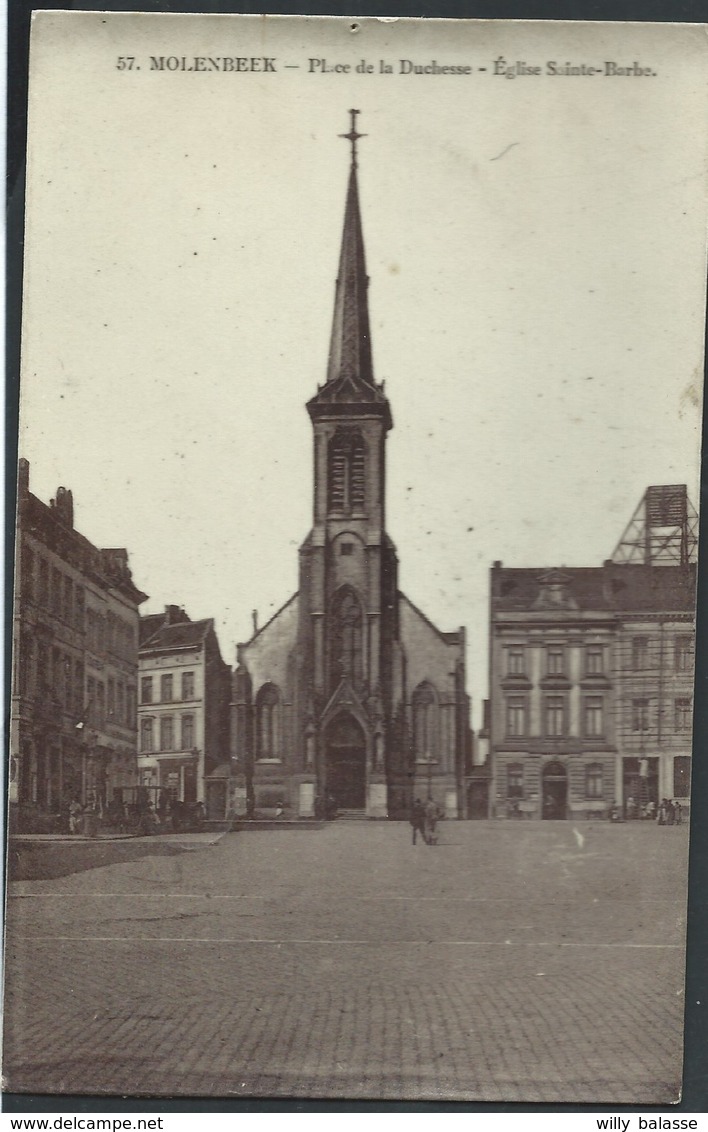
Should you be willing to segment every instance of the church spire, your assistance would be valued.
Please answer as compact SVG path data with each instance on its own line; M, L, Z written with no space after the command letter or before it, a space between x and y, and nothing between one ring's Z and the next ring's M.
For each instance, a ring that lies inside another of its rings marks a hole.
M340 136L351 142L351 162L345 212L327 376L328 382L341 378L360 379L373 385L373 373L367 295L368 285L357 181L357 141L365 135L356 130L356 117L360 111L352 109L351 113L351 127L349 132Z
M354 411L360 414L365 404L367 414L382 417L386 430L392 427L391 411L382 384L376 383L373 373L367 294L368 288L357 179L357 141L364 136L356 128L357 110L351 110L351 125L348 133L340 135L351 143L351 161L345 211L326 381L308 403L307 408L313 420L322 416L352 416Z

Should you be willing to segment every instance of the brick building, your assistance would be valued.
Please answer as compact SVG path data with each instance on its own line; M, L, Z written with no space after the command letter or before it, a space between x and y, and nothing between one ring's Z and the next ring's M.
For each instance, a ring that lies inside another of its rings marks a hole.
M13 675L11 717L11 762L10 803L24 828L44 828L48 819L64 815L72 798L102 812L118 791L136 784L136 700L139 606L147 597L133 583L125 549L99 549L75 529L72 492L60 487L48 506L29 491L29 463L22 459L19 466L15 588L13 615Z

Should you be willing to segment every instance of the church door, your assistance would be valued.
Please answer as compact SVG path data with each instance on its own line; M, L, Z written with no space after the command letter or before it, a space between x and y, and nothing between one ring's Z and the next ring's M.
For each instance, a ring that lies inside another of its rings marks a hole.
M364 809L366 804L366 748L365 737L361 727L351 715L340 715L332 723L325 733L327 769L327 794L331 796L338 810L355 809Z

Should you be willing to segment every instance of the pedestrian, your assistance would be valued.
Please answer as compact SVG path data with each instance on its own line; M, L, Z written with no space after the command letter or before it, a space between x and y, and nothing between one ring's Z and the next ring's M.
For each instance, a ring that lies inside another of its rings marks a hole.
M657 819L657 825L665 825L667 817L667 803L666 799L662 799L658 808Z
M437 844L437 838L436 829L439 813L437 805L432 799L429 798L424 808L424 833L425 839L428 845Z
M284 815L284 805L282 801L277 804L275 812L275 817L280 818Z
M666 825L673 826L675 822L675 811L674 806L671 800L666 800Z
M412 828L412 842L415 846L418 832L422 835L424 841L426 840L425 825L425 807L420 799L416 798L411 808L410 821Z
M678 800L674 800L673 807L674 805L674 816L675 824L680 825L682 822L682 808Z
M626 807L628 820L632 820L636 818L637 812L637 805L632 795L627 800Z
M69 830L71 834L76 834L80 832L80 820L82 812L82 808L81 805L76 798L71 800L69 807Z

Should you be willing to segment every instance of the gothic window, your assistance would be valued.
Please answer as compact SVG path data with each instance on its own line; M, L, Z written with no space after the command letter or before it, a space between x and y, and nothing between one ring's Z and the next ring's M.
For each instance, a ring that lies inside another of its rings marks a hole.
M277 687L272 684L265 684L258 693L256 706L257 722L257 758L262 759L280 759L280 695Z
M413 733L415 758L419 761L432 761L437 758L438 750L438 723L437 700L433 687L426 682L418 686L414 692L412 704L413 712Z
M363 438L356 429L339 429L331 441L329 447L328 488L328 507L330 511L342 511L363 510L365 505L365 448Z
M360 604L353 590L348 586L339 591L334 600L332 615L332 650L331 663L332 681L336 687L342 677L348 676L357 684L361 681L363 672L362 667L362 613Z

